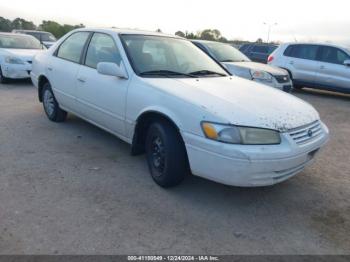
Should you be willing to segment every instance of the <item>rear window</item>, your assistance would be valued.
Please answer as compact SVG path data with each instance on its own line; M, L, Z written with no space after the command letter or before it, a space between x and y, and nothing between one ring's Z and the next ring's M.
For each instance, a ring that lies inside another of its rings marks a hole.
M269 53L269 48L270 47L266 46L257 45L253 47L252 52L263 53Z
M284 54L285 56L303 59L310 60L316 60L318 49L319 47L316 45L291 45L285 50Z
M247 50L250 46L249 44L245 44L243 45L238 49L243 52Z

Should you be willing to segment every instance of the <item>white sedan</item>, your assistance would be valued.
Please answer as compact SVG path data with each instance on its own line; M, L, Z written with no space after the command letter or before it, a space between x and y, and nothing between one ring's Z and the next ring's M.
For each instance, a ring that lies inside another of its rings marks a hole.
M31 36L27 35L16 34L10 33L0 33L0 83L5 83L9 79L21 79L30 78L30 73L32 66L32 60L35 55L39 52L43 51L43 47L39 41L35 38Z
M293 176L301 171L312 161L319 150L328 141L328 130L313 107L300 99L267 86L229 75L213 60L190 42L182 38L158 33L112 29L78 29L69 33L57 42L50 50L36 56L33 62L32 80L38 89L38 96L49 119L56 122L64 121L68 111L113 134L130 144L132 154L146 153L150 173L155 182L163 187L177 186L189 173L225 184L239 186L262 186L276 184Z

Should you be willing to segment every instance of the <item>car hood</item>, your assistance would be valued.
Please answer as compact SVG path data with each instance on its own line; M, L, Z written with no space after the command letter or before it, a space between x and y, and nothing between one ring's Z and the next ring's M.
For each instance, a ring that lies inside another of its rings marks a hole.
M260 63L252 62L223 62L224 65L229 69L231 68L229 67L242 68L251 69L255 70L259 70L267 72L273 75L286 75L288 74L286 70L276 67Z
M40 49L2 49L4 55L13 56L18 57L25 60L31 61L34 56L38 53L44 51Z
M214 121L220 120L226 123L237 125L267 128L281 131L282 132L311 123L319 119L317 111L310 105L302 100L291 95L268 86L260 84L239 77L231 76L233 77L187 78L142 78L147 82L154 87L180 98L203 109L217 119L209 119L203 116L203 120Z

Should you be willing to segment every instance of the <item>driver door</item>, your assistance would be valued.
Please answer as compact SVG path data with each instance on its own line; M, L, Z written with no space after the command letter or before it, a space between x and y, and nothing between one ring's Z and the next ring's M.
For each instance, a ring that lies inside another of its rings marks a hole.
M104 33L94 33L88 46L85 59L79 69L76 80L77 86L77 101L79 113L84 117L97 125L121 136L125 136L125 110L127 89L130 81L129 79L123 79L113 76L102 75L97 72L97 64L100 62L111 62L119 65L122 61L118 48L112 36Z

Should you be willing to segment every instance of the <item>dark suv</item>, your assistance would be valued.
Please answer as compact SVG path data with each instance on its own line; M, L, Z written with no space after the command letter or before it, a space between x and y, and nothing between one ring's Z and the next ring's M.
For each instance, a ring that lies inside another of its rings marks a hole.
M243 53L253 61L263 63L267 63L268 56L278 47L277 45L267 44L245 44L241 46L239 50Z

